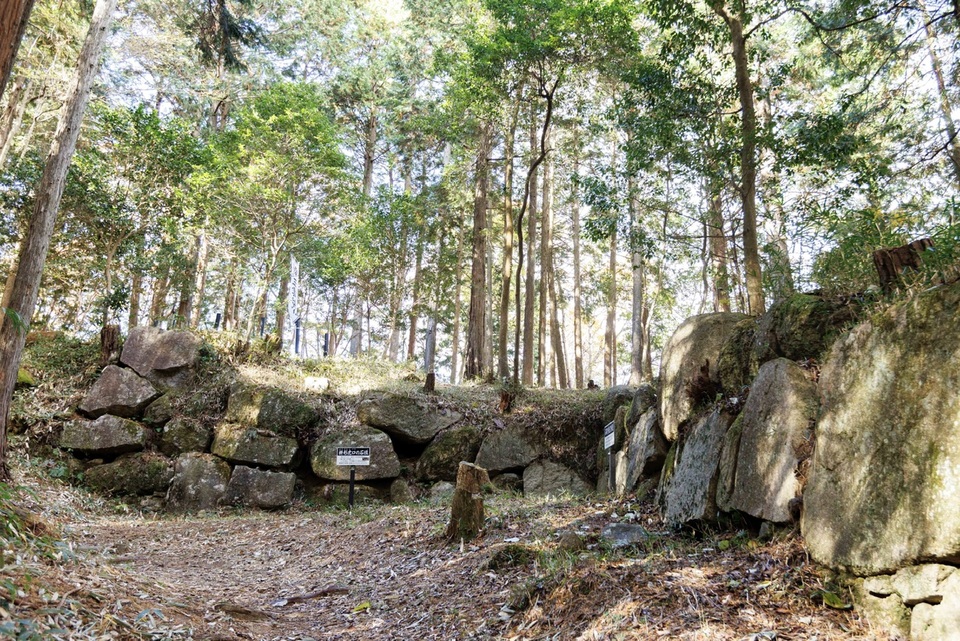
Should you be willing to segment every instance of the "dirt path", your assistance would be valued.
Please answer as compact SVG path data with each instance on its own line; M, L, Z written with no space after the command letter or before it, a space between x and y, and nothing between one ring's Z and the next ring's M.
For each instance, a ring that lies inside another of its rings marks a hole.
M365 512L277 514L181 520L97 520L77 529L78 541L105 554L105 560L129 571L151 587L173 612L190 620L199 638L302 639L337 639L490 638L504 623L497 617L514 577L481 570L499 538L490 536L477 546L446 546L440 536L444 522L444 510L402 507L364 523Z
M656 533L643 546L611 551L597 536L606 523L627 518L657 529L653 506L626 506L612 502L559 501L542 503L497 499L489 507L486 534L473 545L447 545L442 538L448 509L436 506L362 507L352 512L298 509L282 513L210 516L184 519L93 518L73 526L71 536L80 548L133 583L124 588L162 614L167 625L179 625L184 638L216 640L241 639L305 641L309 639L570 639L809 640L874 639L854 612L831 610L810 597L825 585L795 537L761 545L744 533L699 539ZM559 551L558 533L576 531L591 548L577 555ZM537 551L530 557L490 566L492 556L520 544Z

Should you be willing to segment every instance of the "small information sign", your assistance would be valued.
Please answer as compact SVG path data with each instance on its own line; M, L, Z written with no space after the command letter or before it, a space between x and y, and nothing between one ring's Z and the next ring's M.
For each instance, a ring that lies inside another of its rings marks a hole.
M604 431L604 449L610 449L614 447L615 443L615 426L614 422L610 422L605 426Z
M370 466L370 447L338 447L336 450L336 465L341 466Z

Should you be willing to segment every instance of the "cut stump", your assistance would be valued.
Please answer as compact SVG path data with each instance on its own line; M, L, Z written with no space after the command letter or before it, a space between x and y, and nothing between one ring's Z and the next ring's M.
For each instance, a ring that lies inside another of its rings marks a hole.
M458 470L457 479L451 510L451 518L446 529L446 538L451 541L462 540L472 540L478 535L483 526L485 516L482 495L483 487L490 482L487 470L476 465L466 462L460 462Z

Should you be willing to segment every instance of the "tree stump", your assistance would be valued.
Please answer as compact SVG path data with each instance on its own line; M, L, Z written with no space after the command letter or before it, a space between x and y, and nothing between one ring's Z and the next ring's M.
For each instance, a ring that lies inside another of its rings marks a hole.
M462 540L472 540L478 535L483 526L485 516L482 495L483 487L490 482L488 472L483 468L467 462L460 462L458 470L457 481L451 509L451 518L446 529L446 538L451 541Z
M121 340L120 339L120 326L111 324L103 327L100 333L100 366L103 367L112 362L116 362L119 357Z

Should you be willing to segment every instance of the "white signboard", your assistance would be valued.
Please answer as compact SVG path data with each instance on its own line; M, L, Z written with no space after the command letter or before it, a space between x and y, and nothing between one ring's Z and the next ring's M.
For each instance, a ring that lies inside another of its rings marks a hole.
M615 427L614 422L610 422L605 426L604 431L604 449L610 449L614 447L615 441Z
M370 447L338 447L336 450L336 465L341 466L370 466Z

